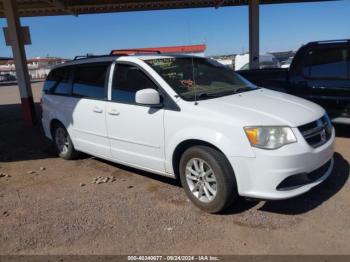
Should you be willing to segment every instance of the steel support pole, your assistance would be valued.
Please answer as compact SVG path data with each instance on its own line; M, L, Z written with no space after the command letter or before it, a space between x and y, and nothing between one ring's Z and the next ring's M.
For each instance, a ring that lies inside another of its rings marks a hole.
M259 32L259 0L249 0L249 53L250 69L258 69L259 67L259 37L260 39Z
M32 92L28 70L26 55L23 36L21 27L20 20L17 9L17 5L16 1L8 0L3 0L3 5L7 22L8 28L16 71L16 76L19 88L21 100L23 115L25 122L30 126L36 125L36 118L34 105Z

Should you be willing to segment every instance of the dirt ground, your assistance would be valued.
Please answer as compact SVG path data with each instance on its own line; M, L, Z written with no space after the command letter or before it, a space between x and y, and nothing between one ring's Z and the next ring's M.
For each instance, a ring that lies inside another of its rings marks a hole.
M290 200L270 202L249 201L242 199L235 206L222 215L209 215L195 208L187 199L182 189L176 181L125 167L85 155L76 161L67 161L57 158L49 141L44 138L40 126L33 128L26 127L22 120L17 87L0 87L0 171L4 176L0 178L0 254L178 254L350 254L350 189L349 184L350 140L350 127L337 126L335 169L327 181L306 194ZM115 182L95 184L93 178L100 177L115 176ZM36 103L40 98L41 82L33 85Z

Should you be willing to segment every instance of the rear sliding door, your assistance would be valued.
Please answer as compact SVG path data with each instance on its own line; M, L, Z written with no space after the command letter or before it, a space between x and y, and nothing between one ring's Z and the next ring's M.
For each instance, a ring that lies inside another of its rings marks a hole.
M108 157L111 155L110 150L106 127L106 108L107 86L108 70L109 72L110 63L91 63L89 64L78 65L74 67L73 74L72 95L73 99L72 104L74 108L72 112L72 124L74 133L74 137L77 144L76 146L79 150L96 155Z

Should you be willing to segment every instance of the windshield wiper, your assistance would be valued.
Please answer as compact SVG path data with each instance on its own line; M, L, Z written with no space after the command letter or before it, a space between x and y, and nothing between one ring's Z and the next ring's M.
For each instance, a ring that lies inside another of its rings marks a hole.
M230 95L241 93L248 91L250 91L258 89L258 88L251 87L249 86L244 86L246 87L242 87L235 90L232 90L224 92L217 93L217 97L221 96L225 96Z
M251 86L247 86L239 88L234 91L235 94L244 92L254 90L256 90L260 88L249 87Z
M196 94L195 93L195 97L198 99L199 98L212 98L217 97L217 95L213 93L207 92L200 92Z
M258 89L253 87L245 86L246 87L242 87L235 90L225 91L227 92L199 92L195 94L194 93L194 98L197 98L197 100L208 98L216 98L224 96L231 95L244 92Z
M235 90L231 90L224 92L211 93L210 95L213 97L220 97L230 95L236 94L244 92L259 89L257 88L252 87L248 86L244 86L246 87L242 87Z

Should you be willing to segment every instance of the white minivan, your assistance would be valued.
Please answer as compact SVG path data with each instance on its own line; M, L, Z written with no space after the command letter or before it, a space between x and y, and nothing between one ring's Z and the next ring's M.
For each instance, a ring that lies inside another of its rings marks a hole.
M211 59L180 55L137 54L133 55L115 55L77 59L55 67L50 73L44 85L42 101L43 114L42 121L46 136L54 141L59 155L65 159L74 159L79 151L118 163L166 176L180 179L187 196L195 205L208 212L217 213L231 205L239 196L270 200L286 199L306 192L326 179L333 170L333 147L335 132L324 109L314 103L289 95L254 86L230 69Z

